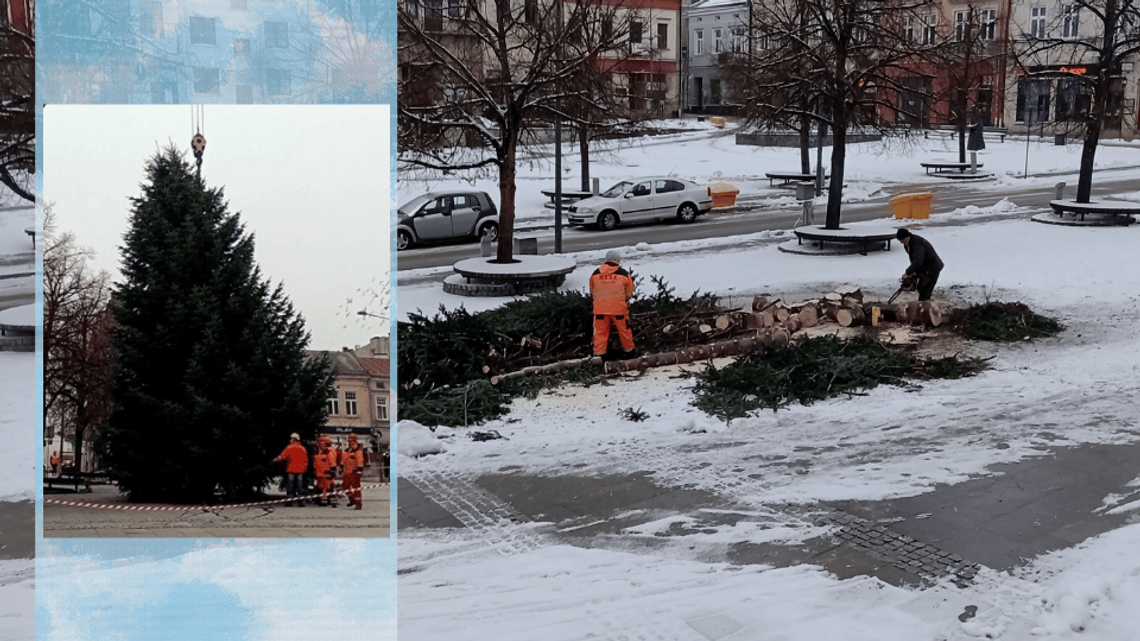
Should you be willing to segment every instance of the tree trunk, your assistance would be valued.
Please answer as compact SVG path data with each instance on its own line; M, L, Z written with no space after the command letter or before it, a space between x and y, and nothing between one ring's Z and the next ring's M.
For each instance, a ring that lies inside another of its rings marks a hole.
M508 263L513 262L513 238L515 214L516 186L516 159L517 149L514 140L508 140L504 148L503 155L500 159L500 196L498 242L497 246L496 263Z
M809 116L805 114L801 117L800 136L800 151L801 173L806 174L811 173L810 150L810 135L812 122Z
M581 191L586 192L591 192L591 185L589 153L589 128L587 124L583 123L579 125L579 142L581 161Z
M830 169L831 173L828 194L825 229L836 230L840 228L840 220L843 180L845 165L845 144L847 129L846 124L837 118L832 128L833 144Z

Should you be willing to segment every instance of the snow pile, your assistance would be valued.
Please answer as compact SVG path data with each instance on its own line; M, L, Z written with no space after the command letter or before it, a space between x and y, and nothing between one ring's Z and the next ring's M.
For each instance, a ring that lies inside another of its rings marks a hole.
M35 623L34 619L35 601L35 562L31 559L23 560L0 560L0 641L28 641L35 638Z
M398 434L397 445L398 454L408 457L417 457L445 452L447 448L443 442L436 437L432 430L414 421L408 420L402 420L397 423L396 430Z

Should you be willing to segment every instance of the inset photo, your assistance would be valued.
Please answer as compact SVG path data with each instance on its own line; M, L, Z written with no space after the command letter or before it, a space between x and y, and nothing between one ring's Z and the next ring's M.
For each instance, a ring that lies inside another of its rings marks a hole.
M43 537L258 537L389 537L391 520L389 451L392 396L390 380L390 112L388 106L51 106L44 111L43 353Z

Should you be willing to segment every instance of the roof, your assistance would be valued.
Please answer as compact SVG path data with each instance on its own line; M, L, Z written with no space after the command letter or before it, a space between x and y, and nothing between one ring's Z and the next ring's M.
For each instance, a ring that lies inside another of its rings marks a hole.
M357 357L356 359L370 377L382 378L386 379L390 377L390 359L385 358Z

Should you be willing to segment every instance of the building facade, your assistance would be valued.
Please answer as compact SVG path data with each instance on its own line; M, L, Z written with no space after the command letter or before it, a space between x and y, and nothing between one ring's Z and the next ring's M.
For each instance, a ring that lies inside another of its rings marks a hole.
M721 112L727 91L721 69L730 54L747 50L747 41L750 18L750 8L748 0L696 0L688 10L688 67L686 83L687 111L699 113L716 113Z
M1066 133L1083 120L1092 100L1091 79L1102 73L1106 75L1108 95L1101 137L1132 139L1140 135L1137 122L1140 95L1140 54L1120 55L1126 48L1140 49L1140 9L1132 2L1130 19L1121 20L1113 27L1116 33L1114 55L1106 62L1093 50L1103 45L1105 24L1094 12L1075 3L1055 0L1015 0L1012 4L1011 45L1018 54L1017 61L1006 68L1009 88L1003 105L1006 122L1011 129L1049 135Z
M45 102L72 103L204 104L305 104L339 102L378 102L390 91L394 73L394 57L388 36L392 15L383 0L205 0L187 3L174 0L127 0L111 3L92 3L79 0L41 0L42 72L51 77Z
M391 395L389 341L387 337L374 337L367 345L351 350L346 349L339 352L314 351L309 353L313 357L326 357L330 363L334 379L332 392L328 400L328 419L322 435L330 437L337 447L346 445L349 435L355 434L372 459L391 446L392 393Z

